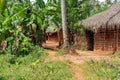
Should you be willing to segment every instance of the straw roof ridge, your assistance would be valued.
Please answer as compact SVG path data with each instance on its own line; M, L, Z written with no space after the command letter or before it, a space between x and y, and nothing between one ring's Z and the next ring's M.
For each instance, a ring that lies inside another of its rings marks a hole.
M61 27L58 28L54 27L49 27L46 29L46 33L55 33L61 30L63 28Z
M117 3L112 6L107 10L100 13L96 14L95 15L90 17L86 19L81 21L80 24L81 25L86 26L84 27L88 27L94 30L96 30L100 28L112 28L112 29L116 27L119 28L120 26L120 2Z

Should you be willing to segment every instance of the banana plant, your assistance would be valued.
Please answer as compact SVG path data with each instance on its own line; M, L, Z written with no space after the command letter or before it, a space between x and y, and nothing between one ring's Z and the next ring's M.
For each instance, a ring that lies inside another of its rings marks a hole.
M0 23L1 21L0 30L0 39L1 41L6 40L11 49L11 53L17 53L13 51L18 48L20 47L18 46L22 46L21 50L22 49L24 49L27 44L28 46L28 41L31 41L28 39L29 37L27 34L29 31L26 33L23 32L16 28L16 26L20 25L22 28L23 29L31 19L27 16L29 15L28 11L30 8L30 4L27 0L26 2L21 0L17 1L13 0L9 1L7 1L4 8L2 6L1 9L1 13L2 17L0 17ZM19 43L18 39L19 39L23 40L21 42L23 43ZM27 31L26 29L25 31Z
M3 12L5 8L5 0L0 0L0 43L3 42L1 41L5 39L5 34L2 30L1 27L2 29L2 24L3 16Z

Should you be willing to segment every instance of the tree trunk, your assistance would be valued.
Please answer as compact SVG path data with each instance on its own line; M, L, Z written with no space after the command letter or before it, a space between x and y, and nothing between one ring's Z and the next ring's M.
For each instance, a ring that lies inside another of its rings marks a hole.
M67 0L63 0L61 1L61 5L62 19L62 26L63 34L63 38L64 44L63 45L65 52L65 53L69 53L70 48L68 35L68 31L66 17L66 2L65 1Z

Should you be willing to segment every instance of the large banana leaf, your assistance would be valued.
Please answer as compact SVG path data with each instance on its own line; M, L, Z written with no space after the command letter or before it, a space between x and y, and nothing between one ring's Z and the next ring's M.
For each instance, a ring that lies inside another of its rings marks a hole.
M44 8L45 7L45 3L44 0L36 0L36 2L39 6L40 8Z
M27 7L23 9L18 12L12 16L5 19L5 20L2 24L2 25L6 25L7 23L8 22L12 20L17 19L15 18L19 16L24 17L26 13L26 12L29 7Z

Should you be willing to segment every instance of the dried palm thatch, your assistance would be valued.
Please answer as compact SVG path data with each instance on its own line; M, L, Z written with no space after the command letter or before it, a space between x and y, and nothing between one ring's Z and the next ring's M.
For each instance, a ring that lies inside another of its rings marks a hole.
M80 22L80 25L86 26L86 28L91 28L91 29L96 31L97 30L102 28L103 29L107 29L108 28L113 29L118 28L116 29L120 28L120 2L117 3L112 6L107 10L97 14L84 20Z

